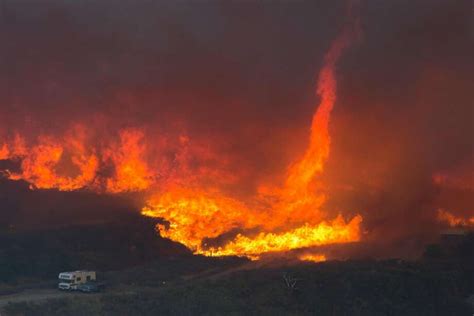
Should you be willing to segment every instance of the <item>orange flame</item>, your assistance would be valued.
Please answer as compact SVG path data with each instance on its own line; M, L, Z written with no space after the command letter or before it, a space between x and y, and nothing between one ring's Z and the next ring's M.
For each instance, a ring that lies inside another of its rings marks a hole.
M340 216L330 222L324 221L316 225L304 224L303 226L281 233L269 233L261 232L256 236L252 237L248 237L238 234L236 238L222 247L211 247L203 251L197 252L207 255L223 256L228 255L241 255L257 259L261 253L289 251L289 250L326 244L351 242L359 240L360 236L359 227L362 220L362 216L356 216L347 224L342 217Z
M5 142L0 148L0 160L5 160L9 158L10 156L10 152L7 144Z
M313 118L309 146L303 158L290 166L284 188L269 189L262 186L259 196L255 198L254 205L262 205L266 201L275 201L267 208L261 209L250 207L231 198L223 196L217 191L205 191L201 189L170 187L163 193L159 193L151 197L142 211L143 215L163 218L169 222L169 227L161 224L156 227L162 236L181 242L199 254L220 256L229 255L239 255L257 259L261 253L286 251L294 249L332 243L354 242L360 240L360 225L362 218L359 214L346 223L341 215L330 221L323 220L324 215L320 209L325 200L324 186L316 181L315 176L323 170L324 164L329 156L330 140L328 128L330 115L336 99L335 65L355 33L353 27L347 27L342 34L332 44L325 58L325 64L319 75L317 92L321 99L318 109ZM215 238L234 229L256 229L261 230L256 236L240 233L222 246L207 246L203 241L207 238Z
M346 27L341 36L334 41L331 46L325 57L325 64L320 72L317 87L317 93L321 98L318 108L313 117L309 146L303 158L299 161L291 166L289 171L289 175L286 182L286 187L290 194L302 194L306 193L310 183L314 178L315 174L323 171L324 162L329 158L330 142L330 138L328 128L330 117L336 98L336 88L335 67L336 63L341 56L343 52L349 45L354 34L353 27Z
M138 130L127 129L120 132L120 143L104 151L104 160L110 159L115 167L115 174L113 178L107 178L106 188L108 192L115 193L129 191L138 191L146 189L153 183L152 175L144 158L146 150L145 146L143 142L144 135L142 131Z
M0 160L12 159L13 158L18 158L26 155L27 151L24 140L19 134L15 134L13 141L11 143L5 142L4 142L0 148Z
M298 259L301 261L318 262L323 262L327 260L326 256L323 254L318 254L306 253L299 256L298 255Z
M447 211L442 209L438 209L437 213L437 217L438 221L445 222L449 224L449 226L453 227L462 226L474 226L474 216L467 218L458 217L451 213Z
M100 152L95 149L88 142L88 135L85 128L81 125L77 125L62 137L55 137L48 135L39 135L34 145L27 146L23 138L17 134L11 143L5 142L0 148L0 159L21 159L21 172L6 172L8 177L13 180L25 180L31 184L31 188L44 189L57 189L63 191L77 190L85 188L113 193L144 190L148 188L153 182L153 174L144 159L146 149L142 141L144 137L143 132L133 129L124 129L119 133L120 141L112 144L105 144ZM113 175L102 175L99 169L109 162L113 165ZM100 183L105 183L102 188Z
M98 159L94 152L87 149L85 143L85 131L80 127L76 127L73 133L68 134L64 138L59 140L52 137L39 136L38 144L29 149L27 156L26 149L22 138L18 136L15 139L15 149L13 156L24 156L21 166L21 173L14 173L10 174L10 179L22 179L31 183L33 187L45 189L55 188L64 191L77 190L91 183L94 179L98 166Z
M202 252L201 243L203 239L216 237L234 228L251 226L252 224L256 225L259 222L250 220L249 212L245 205L233 199L219 195L217 192L205 192L198 189L194 190L176 187L163 194L153 197L147 202L148 206L144 207L142 214L147 216L164 218L171 223L169 229L162 225L157 225L162 236L181 242L190 248L198 252Z

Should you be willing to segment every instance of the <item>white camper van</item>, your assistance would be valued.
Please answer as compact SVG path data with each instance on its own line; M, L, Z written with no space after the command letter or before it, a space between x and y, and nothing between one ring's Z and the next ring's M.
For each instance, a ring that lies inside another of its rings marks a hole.
M87 283L96 280L96 271L75 271L73 272L63 272L59 274L59 279L58 288L61 290L78 290L78 285Z

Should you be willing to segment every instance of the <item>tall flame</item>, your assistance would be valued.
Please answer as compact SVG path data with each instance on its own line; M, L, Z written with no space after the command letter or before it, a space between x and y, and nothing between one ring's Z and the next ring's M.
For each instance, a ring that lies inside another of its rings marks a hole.
M108 179L106 185L107 191L115 193L127 191L137 191L147 189L152 183L152 174L144 158L146 150L143 140L144 136L143 132L139 130L123 130L120 134L120 143L113 146L105 151L104 158L106 160L110 159L113 163L115 167L115 176Z
M332 221L324 220L325 214L319 209L325 200L324 186L317 182L316 175L323 171L324 165L329 156L330 146L330 138L328 128L330 117L336 98L336 84L335 65L357 32L357 20L354 19L331 45L325 57L324 65L319 74L317 93L320 97L320 103L313 117L309 145L303 157L290 166L284 187L274 189L262 189L259 196L254 199L252 206L239 202L216 191L207 192L200 189L171 186L163 193L159 193L150 198L142 213L148 216L163 218L169 222L169 227L161 224L157 227L161 235L183 243L197 253L208 255L244 255L251 258L258 258L261 253L286 251L294 249L332 243L352 242L360 239L360 225L362 218L359 214L346 223L341 215ZM250 230L257 228L260 232L256 235L240 233L222 246L208 246L202 242L209 238L215 238L233 229ZM254 206L264 205L267 200L274 201L270 206L262 209Z
M317 93L321 99L320 103L313 117L311 128L310 141L309 145L303 158L291 166L289 171L289 175L286 182L286 190L293 194L302 194L306 193L310 183L314 178L315 174L323 171L324 163L329 158L330 144L330 137L328 127L331 113L335 103L336 97L336 90L337 84L335 74L335 67L337 62L346 48L348 47L358 27L356 20L355 24L345 28L340 36L332 43L330 48L325 57L325 62L323 67L320 72L317 87Z

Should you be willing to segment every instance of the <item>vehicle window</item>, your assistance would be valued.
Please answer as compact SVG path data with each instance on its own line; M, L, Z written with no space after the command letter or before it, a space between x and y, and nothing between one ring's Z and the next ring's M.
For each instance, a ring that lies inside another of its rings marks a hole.
M81 281L81 277L77 277L76 281Z
M91 280L91 276L87 276L86 278L88 282L89 281Z
M63 283L71 283L74 281L72 280L60 279L60 282Z

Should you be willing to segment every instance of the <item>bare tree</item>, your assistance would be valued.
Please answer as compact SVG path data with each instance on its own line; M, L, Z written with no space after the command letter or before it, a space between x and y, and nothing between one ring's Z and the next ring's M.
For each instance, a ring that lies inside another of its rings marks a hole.
M285 272L283 275L283 277L286 286L289 291L292 292L298 289L297 286L296 287L298 281L302 279L292 277L291 274Z

